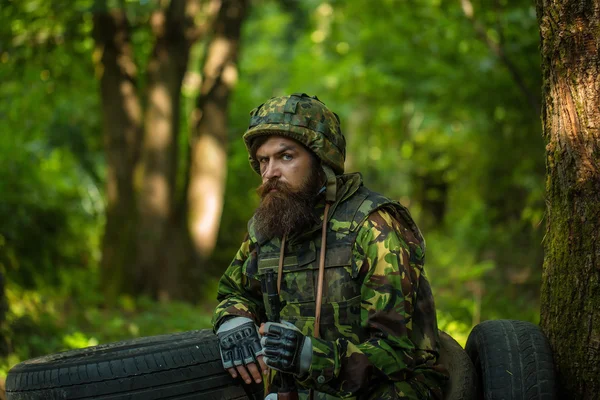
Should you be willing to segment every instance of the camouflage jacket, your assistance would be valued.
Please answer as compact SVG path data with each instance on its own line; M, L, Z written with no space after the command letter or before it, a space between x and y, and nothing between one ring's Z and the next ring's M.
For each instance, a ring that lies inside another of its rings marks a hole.
M442 399L441 388L446 378L446 370L436 363L438 355L438 336L435 309L430 287L424 272L424 243L419 231L407 211L401 206L365 188L358 174L340 176L338 199L331 208L328 228L320 338L314 338L315 298L321 233L319 226L289 238L286 244L282 283L280 296L285 305L281 311L281 318L293 323L306 335L311 336L313 347L312 363L308 375L297 380L299 388L311 388L317 391L316 399L352 398L369 399ZM280 247L280 239L261 238L255 233L251 219L248 236L220 281L218 291L219 303L212 318L215 330L224 317L233 315L250 317L258 324L267 320L260 280L267 270L277 271ZM301 391L300 398L306 398L306 391Z

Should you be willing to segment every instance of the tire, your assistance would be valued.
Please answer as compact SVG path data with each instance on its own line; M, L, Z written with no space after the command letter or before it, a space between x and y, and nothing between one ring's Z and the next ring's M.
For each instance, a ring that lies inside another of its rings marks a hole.
M212 399L263 399L263 385L244 385L239 378L234 380L222 367L216 336L209 329L165 335L147 337L64 352L29 360L18 364L9 371L6 381L7 400L95 399L99 400Z
M444 400L476 400L477 396L476 383L477 379L475 369L471 360L463 348L449 335L443 331L439 331L440 343L440 357L439 362L447 368L450 374L450 379L444 391Z
M466 350L475 367L480 385L479 398L486 400L557 400L556 381L552 353L548 342L541 330L537 326L527 322L512 320L489 320L476 325L469 336L466 345Z

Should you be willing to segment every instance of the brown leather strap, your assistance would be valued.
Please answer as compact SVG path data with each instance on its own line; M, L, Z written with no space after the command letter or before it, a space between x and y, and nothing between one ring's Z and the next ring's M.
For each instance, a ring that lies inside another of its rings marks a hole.
M314 337L320 337L320 323L323 291L326 247L326 237L328 221L328 215L330 204L326 202L324 213L322 232L321 245L318 276L317 289L316 305L315 314Z
M277 284L277 292L279 295L281 286L285 250L286 235L284 235L281 240L281 245L279 263L278 267ZM270 391L271 382L273 378L272 373L272 369L269 369L268 376L266 384L266 392L269 393Z
M328 221L328 215L330 207L330 203L327 202L325 206L322 229L321 248L320 252L319 267L317 287L317 293L315 314L314 337L316 338L320 337L320 320L321 316L322 300L324 281L324 277L326 246L326 237ZM309 400L314 400L314 391L311 387L309 391Z
M277 292L279 295L281 286L283 270L284 258L285 252L286 234L284 234L281 241L281 245L279 263L278 267L277 286Z

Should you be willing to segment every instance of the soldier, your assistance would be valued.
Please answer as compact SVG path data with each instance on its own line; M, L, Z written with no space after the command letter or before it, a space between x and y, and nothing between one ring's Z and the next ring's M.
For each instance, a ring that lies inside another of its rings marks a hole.
M300 398L330 399L341 398L372 399L442 399L442 388L448 373L438 362L439 342L434 301L423 266L425 243L418 228L404 206L364 187L360 174L344 174L345 144L338 116L315 97L297 93L288 96L272 98L252 111L249 127L243 136L252 168L263 177L258 191L262 201L248 224L248 233L233 261L220 280L218 290L218 304L213 317L213 325L219 339L223 364L232 376L259 383L265 378L269 391L276 392L284 375L293 376ZM281 304L281 323L267 320L269 309L262 289L269 274L276 277Z

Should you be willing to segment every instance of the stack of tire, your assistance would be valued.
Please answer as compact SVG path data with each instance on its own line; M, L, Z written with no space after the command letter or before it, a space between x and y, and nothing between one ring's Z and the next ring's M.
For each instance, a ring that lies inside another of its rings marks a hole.
M82 400L87 399L106 400L207 399L264 399L263 385L245 385L238 379L234 379L222 368L216 337L209 329L135 339L70 351L33 359L18 364L9 371L6 382L7 400ZM457 342L444 332L440 332L442 363L447 366L451 376L445 395L446 400L554 400L556 395L552 355L546 339L537 326L521 321L498 320L483 322L474 328L468 339L465 352Z

